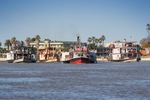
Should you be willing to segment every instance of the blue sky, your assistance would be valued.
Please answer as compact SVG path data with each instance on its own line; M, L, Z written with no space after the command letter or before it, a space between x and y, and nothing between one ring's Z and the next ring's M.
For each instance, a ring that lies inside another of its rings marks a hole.
M10 39L15 36L19 40L24 40L28 37L35 37L36 35L40 35L42 41L46 38L53 40L71 41L75 41L78 34L80 35L83 42L87 42L88 37L93 37L91 36L100 37L105 34L106 39L105 43L110 42L117 40L124 40L122 39L133 40L139 42L142 38L147 37L146 24L150 23L150 15L149 11L150 7L150 0L0 0L0 42L4 43L6 39Z

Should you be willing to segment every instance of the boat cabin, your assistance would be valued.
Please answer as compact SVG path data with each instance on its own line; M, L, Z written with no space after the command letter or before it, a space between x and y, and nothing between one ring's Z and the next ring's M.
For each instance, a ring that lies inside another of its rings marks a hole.
M29 62L36 62L36 54L35 50L31 47L22 47L22 48L17 50L13 50L8 53L7 54L7 61L10 63L14 63Z
M125 60L134 59L138 58L139 60L139 48L137 44L136 45L134 41L130 42L125 42L117 41L115 42L109 45L111 46L108 47L112 48L110 50L109 56L109 60L114 61L121 61Z

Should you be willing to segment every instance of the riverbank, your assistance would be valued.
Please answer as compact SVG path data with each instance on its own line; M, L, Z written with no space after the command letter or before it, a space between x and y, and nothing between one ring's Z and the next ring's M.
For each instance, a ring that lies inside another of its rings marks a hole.
M143 61L150 61L150 56L142 56L141 59Z
M150 61L150 56L142 56L141 59L141 61ZM100 61L107 62L107 59L103 58L97 58L97 61ZM8 59L6 58L0 58L0 62L6 61ZM56 60L51 60L49 61L45 61L46 62L56 62ZM41 60L41 62L42 62L42 61ZM44 61L43 61L43 62L44 62Z
M150 56L141 56L141 61L150 61ZM97 61L108 62L107 58L97 58Z
M6 58L0 58L0 62L6 61L8 59Z

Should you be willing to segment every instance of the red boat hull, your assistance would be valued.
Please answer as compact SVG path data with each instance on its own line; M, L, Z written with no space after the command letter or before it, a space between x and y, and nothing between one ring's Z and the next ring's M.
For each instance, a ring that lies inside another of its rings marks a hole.
M84 58L80 57L82 58L75 58L68 60L63 61L63 63L77 64L81 64L81 63L85 64L92 63L96 63L97 61L96 60L92 60L88 58Z
M79 64L83 63L86 64L90 63L94 63L97 62L93 60L88 58L80 57L78 58L74 58L70 60L70 64Z

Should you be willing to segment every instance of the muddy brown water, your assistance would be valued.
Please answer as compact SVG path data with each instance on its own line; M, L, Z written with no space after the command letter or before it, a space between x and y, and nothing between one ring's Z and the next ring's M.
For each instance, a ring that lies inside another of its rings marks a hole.
M56 63L25 63L13 64L5 62L0 62L0 100L146 100L150 99L150 62L140 61L142 62L135 62L125 63L121 62L117 63L109 62L99 62L96 64L81 64L75 65Z

